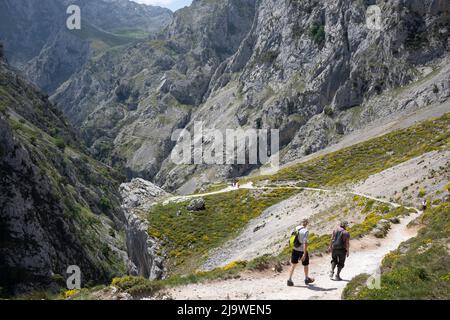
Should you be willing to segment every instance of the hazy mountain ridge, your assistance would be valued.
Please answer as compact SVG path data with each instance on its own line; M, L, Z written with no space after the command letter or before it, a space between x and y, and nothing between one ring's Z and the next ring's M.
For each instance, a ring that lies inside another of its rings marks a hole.
M75 1L59 0L34 1L26 0L11 1L6 0L0 3L0 41L4 42L6 50L6 55L10 63L24 72L27 77L46 92L51 93L74 73L81 69L86 62L94 56L106 49L135 42L137 38L145 37L157 33L169 23L172 17L172 12L166 8L142 5L126 0L79 0ZM66 20L69 16L66 12L68 6L73 4L78 5L81 10L82 30L68 30L66 26Z

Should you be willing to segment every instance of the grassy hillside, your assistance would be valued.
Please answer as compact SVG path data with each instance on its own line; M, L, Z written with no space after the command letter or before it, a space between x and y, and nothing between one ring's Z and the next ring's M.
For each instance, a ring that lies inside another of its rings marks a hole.
M133 42L140 39L143 39L150 34L137 30L128 30L118 31L117 33L113 33L102 30L86 22L82 29L78 30L73 30L70 32L84 40L88 40L93 48L97 54L101 53L108 49L125 45Z
M446 300L450 299L450 255L448 250L450 243L450 202L445 202L427 211L420 220L423 225L418 236L404 243L396 250L387 255L382 262L380 289L370 289L365 285L368 277L364 274L356 277L349 283L343 293L343 298L348 299L442 299Z
M170 258L170 268L173 273L183 273L195 270L211 248L216 248L235 235L251 219L259 216L264 209L281 201L295 193L280 189L262 197L245 190L206 197L207 207L206 212L190 213L186 210L187 203L174 203L167 205L157 205L146 215L151 225L149 232L151 236L162 240ZM450 123L450 113L439 118L424 122L403 130L399 130L309 161L286 168L274 175L246 179L256 182L267 179L271 182L296 181L304 180L306 186L332 187L336 185L362 180L373 174L430 151L448 148L450 144L450 134L448 130ZM407 210L403 208L396 209L388 208L384 205L377 204L367 210L364 222L352 227L353 236L362 236L371 231L381 219L405 214ZM322 250L328 240L327 235L312 235L312 249ZM359 199L365 206L367 201L373 206L373 200ZM224 185L218 184L210 189L222 188Z
M191 212L186 209L189 202L162 204L153 207L147 216L150 225L149 232L151 236L162 240L169 256L169 268L172 273L189 273L199 267L209 251L214 248L218 247L233 237L252 219L257 217L267 208L295 194L298 190L279 189L270 191L259 191L241 190L233 192L214 195L205 197L206 211Z
M445 148L449 148L450 144L450 112L437 119L423 122L408 128L390 133L340 150L303 163L284 168L276 174L268 176L262 176L246 179L254 181L268 180L273 182L280 181L301 180L306 181L305 186L333 186L365 179L371 175L428 152Z
M235 261L224 267L205 272L196 272L195 269L200 265L209 249L219 246L234 235L252 218L256 217L267 207L293 195L285 191L275 192L254 193L247 190L232 192L205 197L207 211L191 212L186 211L187 202L158 205L146 214L151 226L148 232L153 236L162 240L169 249L171 277L162 281L151 281L138 277L117 278L111 284L119 290L137 297L144 295L155 295L163 288L218 279L227 279L237 277L244 271L269 269L289 259L289 248L287 247L277 256L262 256L250 261ZM446 115L441 118L418 124L413 127L395 132L283 170L278 175L253 178L254 181L268 179L277 181L306 179L309 186L322 184L332 186L345 182L355 181L429 151L448 148L450 116ZM385 259L383 270L385 290L378 293L359 291L360 284L366 282L367 276L363 275L358 277L351 282L346 290L345 298L433 297L441 298L448 294L449 269L448 252L444 252L445 246L443 241L448 237L449 227L448 214L449 210L448 203L432 202L440 205L424 215L423 221L427 226L418 238L410 241L406 250L404 245L396 252ZM362 221L352 225L350 231L353 237L361 237L371 232L380 220L409 214L409 210L403 207L393 208L385 204L361 197L355 196L352 201L363 217ZM330 240L328 234L311 234L310 243L310 251L319 253L324 252ZM95 290L85 289L72 294L71 298L76 299L90 298ZM398 296L394 288L406 279L404 291ZM432 249L418 255L417 251L424 244ZM425 281L422 289L415 289L414 284L418 281ZM211 187L211 190L222 189L224 185L219 184ZM426 273L425 280L419 278Z

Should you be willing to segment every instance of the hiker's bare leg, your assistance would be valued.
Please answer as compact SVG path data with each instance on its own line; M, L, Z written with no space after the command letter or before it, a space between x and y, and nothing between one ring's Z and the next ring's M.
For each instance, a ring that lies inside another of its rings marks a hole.
M305 279L309 278L309 267L308 266L304 266Z
M289 280L292 280L292 277L297 265L298 264L295 264L291 263L291 267L289 275Z

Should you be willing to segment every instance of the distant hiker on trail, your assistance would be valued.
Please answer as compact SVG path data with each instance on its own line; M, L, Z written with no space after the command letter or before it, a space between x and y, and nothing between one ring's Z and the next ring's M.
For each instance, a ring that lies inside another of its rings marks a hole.
M422 211L425 211L427 207L427 203L426 199L423 199L422 204Z
M291 243L293 247L291 258L291 267L289 275L289 279L287 282L287 286L293 286L292 276L297 266L299 261L301 261L304 267L305 281L304 279L306 285L314 282L314 279L309 277L309 265L308 242L308 238L309 232L307 228L308 224L308 219L304 219L301 226L297 226L294 231L291 237Z
M340 273L344 267L346 258L349 256L350 242L350 233L346 230L348 227L348 221L342 221L337 229L333 231L331 242L329 247L328 252L331 252L332 258L331 265L331 269L329 274L332 281L334 276L336 265L337 267L337 271L336 276L333 280L341 281Z

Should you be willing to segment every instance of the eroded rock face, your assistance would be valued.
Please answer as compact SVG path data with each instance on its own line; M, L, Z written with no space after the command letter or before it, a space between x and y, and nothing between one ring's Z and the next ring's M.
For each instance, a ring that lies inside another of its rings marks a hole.
M108 282L112 277L124 275L127 258L125 240L120 236L125 224L124 212L120 207L120 197L118 193L117 173L92 159L87 155L75 134L47 98L19 76L4 63L0 61L0 85L3 93L0 97L0 181L0 266L2 294L15 294L30 290L58 290L65 285L67 268L73 264L80 267L83 286L94 283Z
M281 161L285 163L319 150L340 140L343 136L380 118L386 119L400 112L412 111L449 99L448 73L445 69L448 64L448 1L433 0L419 1L354 1L234 0L214 1L198 0L187 8L177 11L167 29L158 36L123 48L106 52L94 62L88 63L57 90L52 99L58 102L72 122L81 128L85 139L96 158L123 169L130 178L138 176L155 182L168 190L197 188L202 182L243 175L256 168L252 166L178 166L171 161L170 154L175 144L171 136L178 128L192 128L194 121L204 121L205 126L216 129L237 128L275 128L280 129ZM375 3L382 11L382 31L369 29L366 24L366 10ZM414 90L411 86L406 91L395 92L399 88L428 75L434 80ZM423 70L436 68L432 75Z
M127 211L127 219L126 234L127 250L130 261L128 268L128 273L132 275L137 275L145 277L149 279L161 279L164 275L164 258L160 256L160 245L157 240L151 238L148 234L148 222L140 218L129 211Z
M378 119L386 119L398 113L411 111L448 100L449 95L448 50L448 30L447 24L449 6L447 2L431 0L423 2L411 1L366 2L344 1L298 1L264 0L259 3L251 30L241 43L235 54L225 61L216 69L203 103L195 112L186 128L192 128L194 121L204 121L204 127L219 129L232 128L278 128L280 132L280 145L283 150L281 161L286 163L319 150L338 141L345 135ZM204 166L175 167L167 160L156 177L157 182L168 188L217 179L242 175L255 168L240 166ZM382 12L382 31L372 30L366 26L366 10L370 4L378 4ZM422 64L428 64L440 71L430 82L416 87L412 86L399 94L392 91L427 75Z
M133 209L138 208L141 210L147 210L156 202L170 195L162 189L150 182L139 178L134 178L131 182L121 184L120 191L123 201L123 207L126 212L126 240L128 256L130 260L128 266L128 273L132 275L137 275L145 277L149 279L161 279L164 275L164 257L161 253L161 245L158 239L152 238L148 233L149 225L145 218L137 215Z
M94 155L110 164L124 168L129 178L138 176L148 180L153 180L160 170L162 163L168 158L175 143L170 139L174 130L185 127L191 118L196 106L202 102L207 91L211 78L221 63L235 52L251 27L255 11L255 0L235 0L213 1L193 1L192 6L175 12L173 21L161 37L138 43L122 50L107 52L94 62L90 63L57 90L52 99L59 103L72 122L81 127Z

